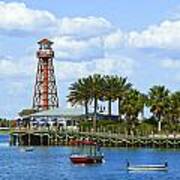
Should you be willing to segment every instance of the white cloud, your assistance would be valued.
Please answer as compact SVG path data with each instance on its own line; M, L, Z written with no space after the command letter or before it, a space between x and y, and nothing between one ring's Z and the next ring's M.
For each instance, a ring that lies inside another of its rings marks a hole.
M24 58L18 61L17 61L14 59L2 58L4 59L0 59L0 76L3 77L9 78L10 77L19 77L17 76L23 77L28 76L32 76L32 72L34 71L35 66L36 65L27 59L29 58Z
M108 33L112 31L113 27L111 23L107 20L101 17L95 17L91 16L89 17L80 17L70 18L66 17L61 19L61 22L59 28L59 33L62 35L78 37L88 37L101 36Z
M171 50L174 49L180 49L180 20L166 20L157 25L152 25L141 31L137 31L123 32L119 29L115 30L117 31L112 31L110 34L105 36L104 39L104 45L107 51L108 50L112 50L122 48L158 48Z
M126 35L120 30L116 30L118 31L113 32L108 35L104 37L104 46L106 50L111 50L120 48L124 44Z
M148 27L147 29L141 32L139 32L133 31L129 33L127 41L129 46L140 48L162 48L175 49L180 48L180 21L173 21L165 20L167 21L163 21L160 25L156 25Z
M132 59L127 57L123 57L117 56L119 57L106 57L103 59L99 59L94 61L95 65L96 68L94 73L96 73L96 70L98 73L107 74L124 74L125 76L129 76L133 73L135 66L135 61Z
M167 20L162 22L158 25L153 25L140 32L136 31L127 32L123 32L119 29L114 27L111 22L106 19L102 17L95 17L91 16L87 17L55 17L55 15L49 11L33 9L28 8L25 3L12 2L8 3L1 1L0 4L0 31L11 32L21 31L30 32L42 32L46 31L51 33L47 35L58 34L54 38L56 42L60 47L58 53L60 57L70 59L74 56L77 60L80 56L80 60L87 55L87 58L90 54L90 58L100 58L102 54L103 48L108 51L121 48L121 47L148 48L157 48L180 49L180 20ZM101 42L97 39L101 39ZM91 55L95 53L97 55ZM73 46L69 45L72 43ZM81 54L79 57L78 53ZM70 57L70 52L72 54Z
M67 36L73 36L77 38L81 37L82 38L92 37L99 36L109 33L113 28L112 24L107 20L101 17L95 17L91 16L87 17L62 17L58 18L52 13L48 11L44 10L31 9L27 7L25 3L12 2L8 3L0 1L0 30L6 32L14 32L18 31L23 32L48 32L55 33L59 35Z
M134 60L126 57L120 57L116 58L115 56L114 58L108 57L107 58L99 59L95 59L91 61L87 62L88 61L78 62L68 62L66 61L62 62L60 61L56 62L56 66L55 70L57 75L57 77L59 80L68 81L74 80L81 77L87 76L91 74L97 73L104 74L117 74L125 76L129 76L132 75L133 72L135 67L135 63Z
M174 59L166 59L161 61L161 65L163 68L175 70L176 69L180 69L180 60Z
M48 37L50 34L52 39L55 43L54 48L56 52L56 57L62 60L79 61L86 60L90 60L104 57L104 37L111 32L114 28L112 24L107 20L101 17L95 17L91 16L87 17L63 17L57 18L51 13L47 11L43 10L37 10L28 8L25 3L12 2L8 3L4 2L0 2L0 32L11 33L16 35L19 31L21 35L25 32L37 33L37 32L43 34L43 32L47 32ZM110 41L110 37L109 37L107 41ZM52 34L57 34L53 37ZM4 61L2 65L5 66ZM9 61L5 63L10 63Z
M43 28L48 28L54 27L57 20L54 15L48 12L49 11L34 10L27 8L25 4L23 3L19 3L15 2L7 3L1 1L0 4L0 29L9 31L14 30L33 31L41 31L45 29Z
M132 74L136 66L134 60L130 58L124 57L104 57L106 58L94 59L91 61L81 61L77 62L67 61L54 61L56 78L59 80L68 81L74 80L80 77L83 77L92 74L96 73L105 74L117 74L127 76L133 75ZM1 59L0 62L0 76L3 80L5 76L6 79L13 78L18 78L20 81L25 79L22 78L26 78L30 79L27 81L32 81L35 76L36 72L37 62L32 61L30 57L28 58L24 57L26 58L23 58L19 61L18 62L12 59Z
M61 37L56 37L52 39L54 42L54 48L56 55L56 57L60 59L61 60L81 60L79 61L86 60L90 60L96 58L103 57L104 55L103 44L102 39L98 37L94 38L90 38L86 40L77 40L71 37L63 36Z

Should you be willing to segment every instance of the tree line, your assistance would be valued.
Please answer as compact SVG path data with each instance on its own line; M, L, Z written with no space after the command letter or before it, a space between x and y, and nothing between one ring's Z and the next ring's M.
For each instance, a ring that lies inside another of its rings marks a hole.
M172 92L163 85L155 85L149 89L148 93L143 93L133 87L133 84L128 81L127 77L123 77L115 75L105 75L95 74L87 77L81 78L76 81L70 85L69 90L69 94L67 97L68 101L73 105L83 105L85 108L85 115L88 116L89 112L89 106L93 104L94 114L98 113L97 112L98 106L98 101L108 102L108 115L111 119L112 111L112 103L117 101L118 117L120 122L124 121L134 126L138 121L138 116L143 113L145 108L148 108L152 114L152 118L154 118L158 125L158 130L161 131L161 125L162 123L167 126L174 126L176 129L176 125L178 125L180 118L180 91Z
M9 127L11 123L11 121L6 119L0 118L0 127Z

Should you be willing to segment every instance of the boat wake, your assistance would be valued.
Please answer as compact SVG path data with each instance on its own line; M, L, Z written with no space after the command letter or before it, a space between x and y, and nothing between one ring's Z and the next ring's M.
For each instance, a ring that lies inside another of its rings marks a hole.
M6 143L0 143L0 147L9 147L9 143L5 142Z

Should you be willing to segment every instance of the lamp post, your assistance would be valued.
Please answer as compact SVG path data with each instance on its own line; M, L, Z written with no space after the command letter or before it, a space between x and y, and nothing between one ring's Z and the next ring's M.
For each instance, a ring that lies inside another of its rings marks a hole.
M96 122L97 118L96 113L95 111L93 118L93 132L96 132Z
M95 110L93 117L93 132L96 132L97 124L96 126L97 118L97 111L96 112ZM99 113L103 113L105 111L105 107L101 105L102 106L97 106L97 110L99 111Z

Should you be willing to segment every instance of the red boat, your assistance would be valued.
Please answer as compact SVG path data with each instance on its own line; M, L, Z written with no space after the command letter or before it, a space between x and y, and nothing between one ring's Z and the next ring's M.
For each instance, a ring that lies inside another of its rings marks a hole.
M71 143L73 144L71 145L78 145L79 147L80 153L73 153L70 157L71 162L75 164L87 164L102 163L103 161L104 156L103 155L100 151L100 148L95 142L91 141L75 141ZM85 150L85 154L84 152Z
M71 162L75 163L76 164L90 164L97 163L101 163L103 162L103 158L102 154L101 156L96 156L82 155L74 154L70 156Z

